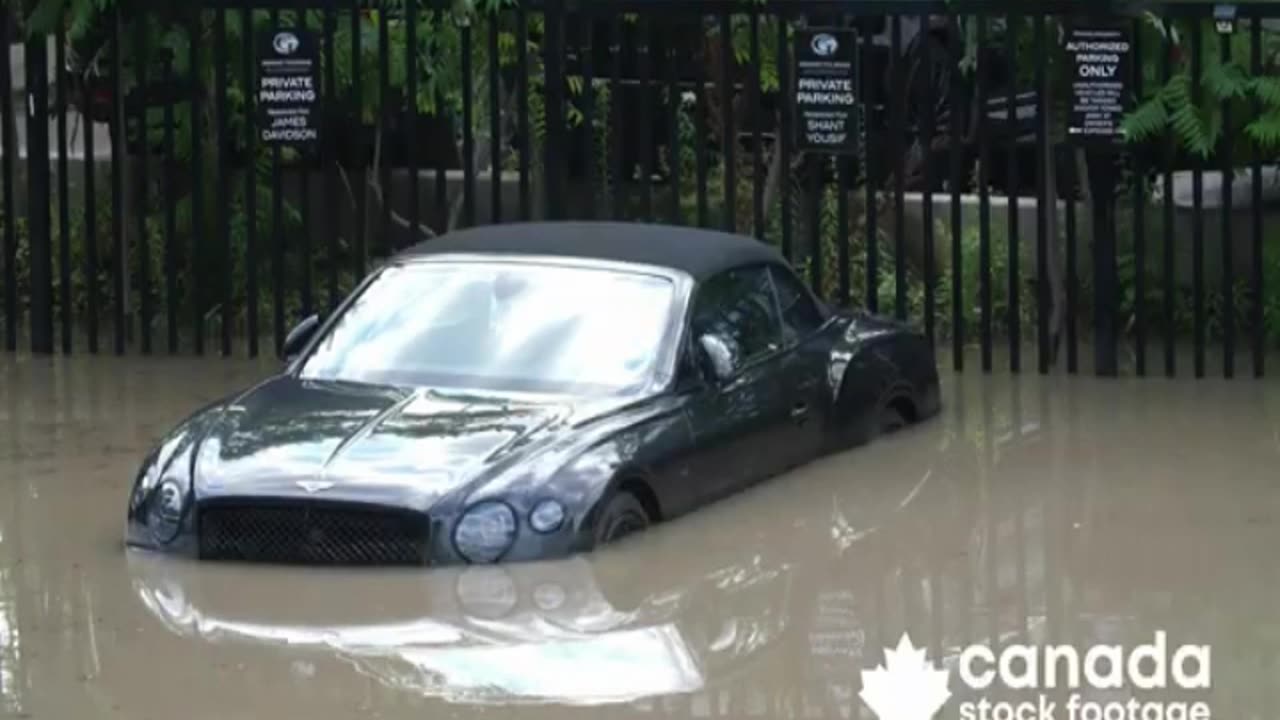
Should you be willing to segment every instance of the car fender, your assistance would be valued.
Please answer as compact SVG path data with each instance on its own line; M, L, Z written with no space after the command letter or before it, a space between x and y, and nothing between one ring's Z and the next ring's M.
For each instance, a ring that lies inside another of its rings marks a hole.
M579 454L556 474L553 484L557 496L572 499L570 511L574 516L575 530L580 542L591 542L603 506L613 495L632 483L640 483L648 496L639 498L656 516L655 521L668 517L668 502L675 492L674 486L687 480L687 473L681 473L683 452L692 438L686 420L681 412L674 411L648 418L641 423L618 431L595 443Z
M580 543L585 543L584 547L594 543L595 531L606 503L618 493L635 483L641 484L647 490L651 497L638 499L647 506L650 501L657 502L654 490L654 477L651 469L635 463L619 467L607 482L602 484L593 492L586 511L580 518L576 529Z
M198 450L212 427L223 418L228 403L234 396L209 403L186 417L160 439L144 458L134 477L126 503L124 540L126 545L147 545L147 541L139 541L135 532L144 515L147 501L155 485L177 468L181 469L177 477L185 477L189 483L189 496L192 500L196 497L195 464ZM173 543L173 547L182 546L181 536L190 531L192 520L190 501L183 518L178 540Z
M228 405L237 395L230 395L215 401L210 402L192 412L156 441L145 457L138 470L133 489L136 490L138 482L151 466L158 463L160 471L165 471L181 456L185 456L188 462L193 462L194 454L192 450L200 445L212 427L220 421ZM166 446L172 446L169 452L165 452Z

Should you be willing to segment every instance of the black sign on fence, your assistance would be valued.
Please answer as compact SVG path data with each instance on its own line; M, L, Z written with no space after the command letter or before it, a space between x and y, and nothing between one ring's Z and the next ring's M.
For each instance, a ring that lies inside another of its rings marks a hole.
M1132 43L1128 30L1117 27L1099 27L1077 26L1069 29L1065 48L1068 55L1072 89L1068 131L1071 138L1079 142L1116 142L1122 139L1121 124L1125 113L1129 94L1130 70L1132 59Z
M856 50L856 35L853 31L832 29L808 29L795 32L795 106L798 148L802 151L830 153L857 154L860 146L859 117L855 66Z
M257 100L260 139L265 145L313 145L319 140L318 105L320 98L316 39L313 33L296 29L280 29L262 35L259 50Z
M1217 5L1214 9L1215 28L1219 34L1226 35L1234 34L1236 25L1237 9L1235 5Z

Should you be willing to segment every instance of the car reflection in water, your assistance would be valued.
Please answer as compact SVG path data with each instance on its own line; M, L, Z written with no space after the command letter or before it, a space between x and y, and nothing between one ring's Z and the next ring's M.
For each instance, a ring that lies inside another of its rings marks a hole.
M139 553L128 558L137 596L171 632L211 643L248 642L332 652L389 687L465 703L515 703L602 704L697 691L705 686L708 673L752 655L778 637L786 626L784 616L768 611L784 594L789 581L787 568L737 567L710 574L696 585L657 593L633 603L612 598L586 559L507 566L443 569L417 581L417 596L400 598L399 607L332 602L333 577L328 574L259 575L234 590L204 567ZM711 631L709 610L726 601L743 610L757 604L760 612L725 620ZM331 617L312 618L318 609Z
M798 684L841 712L857 706L857 674L890 638L896 642L901 610L931 605L926 586L907 580L926 577L927 558L955 557L943 575L970 575L975 560L955 551L972 544L978 531L972 445L923 427L929 438L901 438L819 463L789 484L766 484L722 503L697 522L677 522L610 551L561 561L419 571L318 572L313 569L201 564L145 553L128 555L135 592L150 613L176 635L228 648L244 643L281 650L289 663L343 660L391 692L474 705L519 704L592 705L635 703L638 710L660 698L727 690L731 695L787 692ZM945 637L936 638L945 658L958 643L956 616L974 608L954 594L933 610L949 615ZM880 594L895 585L903 594L886 608Z

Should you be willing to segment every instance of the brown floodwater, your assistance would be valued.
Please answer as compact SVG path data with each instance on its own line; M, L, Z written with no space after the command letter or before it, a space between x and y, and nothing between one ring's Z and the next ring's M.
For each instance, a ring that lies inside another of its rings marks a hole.
M121 542L125 496L143 453L167 428L194 408L272 371L271 363L215 359L30 358L0 355L0 718L454 717L839 718L873 717L859 696L863 672L881 664L904 631L940 665L953 668L961 649L974 643L1089 646L1148 643L1162 630L1171 646L1202 643L1212 650L1212 689L1147 693L1158 700L1194 696L1221 718L1275 718L1280 709L1280 388L1274 381L1121 380L976 374L946 375L943 416L872 445L833 457L595 554L560 562L457 570L324 569L200 564L123 550ZM952 699L938 717L958 718L966 691L952 672ZM1128 697L1129 692L1085 690L1088 697ZM1017 699L1030 691L1003 688L999 697Z

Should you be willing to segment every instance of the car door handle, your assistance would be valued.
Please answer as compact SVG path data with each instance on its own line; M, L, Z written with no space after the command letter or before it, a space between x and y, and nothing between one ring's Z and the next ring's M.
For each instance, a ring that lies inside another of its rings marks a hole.
M801 419L807 415L809 409L807 403L799 402L792 407L790 414L793 419Z

